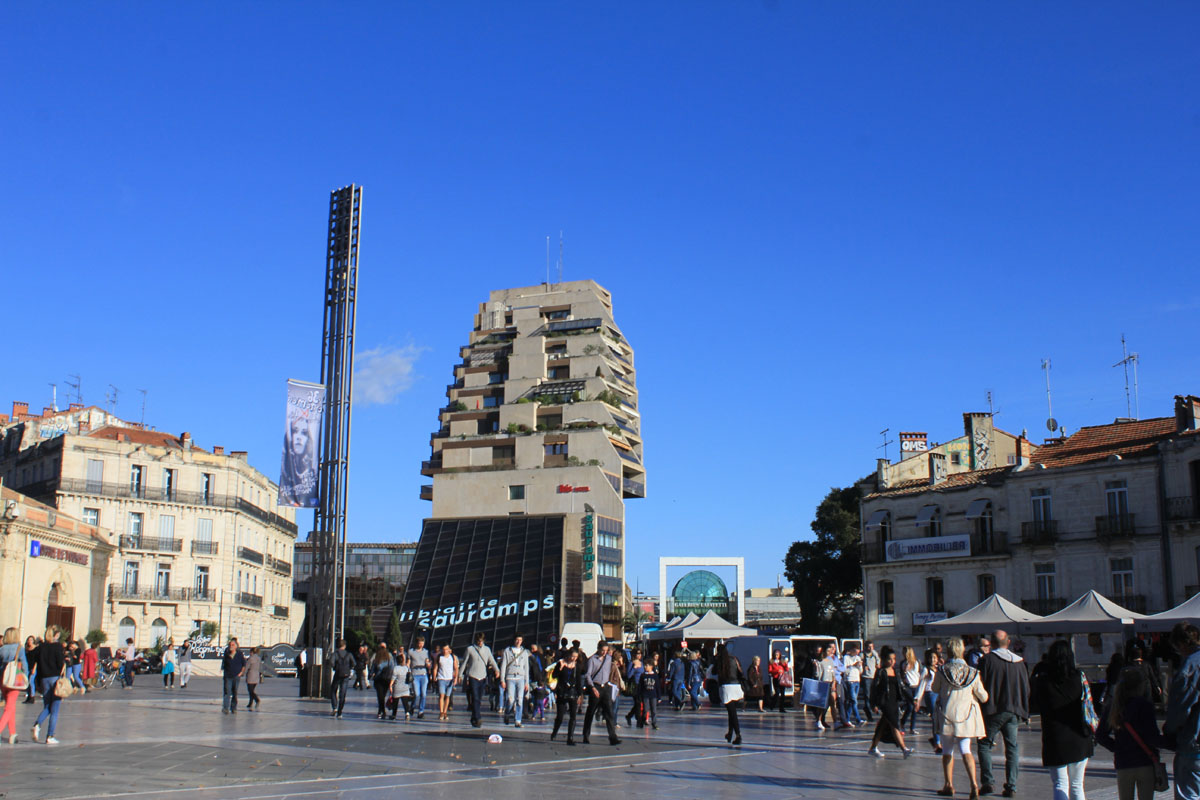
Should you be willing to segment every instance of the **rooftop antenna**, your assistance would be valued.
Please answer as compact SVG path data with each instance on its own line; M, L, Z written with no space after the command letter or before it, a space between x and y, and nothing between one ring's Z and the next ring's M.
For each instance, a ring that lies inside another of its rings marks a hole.
M880 433L883 439L883 442L881 446L884 451L884 460L888 461L887 452L887 448L889 444L894 443L894 440L888 440L887 435L891 428L885 428Z
M48 384L52 387L52 407L55 412L59 411L58 410L57 401L57 384L52 382Z
M994 418L997 413L994 409L994 392L991 390L987 390L986 395L989 411L989 416Z
M561 284L563 280L563 231L560 230L559 256L558 261L558 282Z
M1046 389L1048 409L1048 417L1046 423L1047 430L1053 433L1058 429L1058 424L1056 420L1053 416L1052 409L1050 381L1051 360L1048 358L1042 360L1041 367L1045 373Z
M106 394L106 401L109 406L109 414L115 414L115 406L117 405L119 389L113 385L109 383L109 390Z
M147 393L147 390L143 389L137 390L141 393L142 397L141 412L141 416L140 425L144 428L146 423L144 422L145 416L145 409Z
M1124 369L1125 393L1127 406L1127 417L1131 416L1135 419L1140 419L1140 403L1138 398L1137 377L1137 366L1139 359L1138 353L1128 353L1125 336L1122 332L1121 338L1123 359L1112 366L1116 367L1121 365ZM1131 403L1129 377L1129 366L1132 362L1134 370L1134 381L1133 404L1131 409Z
M546 283L548 287L550 284L550 237L548 234L546 237Z
M74 391L75 402L82 405L83 401L81 391L81 380L79 374L68 375L69 380L66 382L66 386ZM68 391L67 399L70 404L72 395Z

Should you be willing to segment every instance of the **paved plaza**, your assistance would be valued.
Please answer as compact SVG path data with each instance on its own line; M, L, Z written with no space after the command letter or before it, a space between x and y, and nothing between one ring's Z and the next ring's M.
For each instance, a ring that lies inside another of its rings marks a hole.
M7 800L117 796L187 799L439 797L539 799L643 796L661 798L932 798L940 783L940 759L930 751L927 719L922 719L915 741L920 754L905 762L894 748L885 746L886 760L868 757L869 729L818 733L804 714L743 713L743 746L726 745L724 710L662 712L659 731L621 727L622 744L610 747L602 729L593 732L592 745L566 746L564 729L557 742L549 742L549 724L528 723L522 730L504 726L495 715L485 715L483 730L470 728L462 696L450 722L436 721L436 709L422 721L378 722L373 692L351 692L343 720L330 719L326 703L296 699L294 680L273 679L264 684L262 711L223 715L220 710L220 683L214 678L195 678L188 690L163 691L159 676L140 676L133 690L110 689L64 700L55 747L30 743L29 730L41 705L20 705L18 745L0 744L0 796ZM1049 797L1048 775L1039 765L1039 734L1036 730L1023 733L1022 797ZM1090 800L1116 797L1110 754L1101 749L1088 767L1087 789ZM965 798L967 785L957 764L959 796ZM486 744L487 734L501 732L503 744Z

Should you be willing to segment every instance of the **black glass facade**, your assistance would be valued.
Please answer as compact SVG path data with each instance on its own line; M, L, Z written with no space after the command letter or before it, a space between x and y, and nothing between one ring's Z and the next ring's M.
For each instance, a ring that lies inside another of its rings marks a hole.
M419 632L433 646L449 643L457 652L470 645L477 633L485 633L489 645L504 646L519 632L530 642L546 643L557 638L563 619L562 573L563 569L564 516L516 516L510 517L425 521L403 599L399 603L401 625L410 644Z

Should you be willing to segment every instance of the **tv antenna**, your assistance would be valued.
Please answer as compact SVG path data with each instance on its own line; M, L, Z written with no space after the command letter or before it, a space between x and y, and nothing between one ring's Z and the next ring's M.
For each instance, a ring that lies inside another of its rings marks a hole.
M1127 406L1127 417L1131 416L1135 419L1140 419L1140 404L1138 396L1138 388L1137 367L1139 360L1138 352L1128 353L1125 336L1122 332L1121 338L1123 359L1112 366L1122 366L1124 370L1125 394ZM1129 364L1133 365L1133 405L1131 409L1129 375Z
M561 285L563 278L563 249L564 245L563 238L563 231L560 229L559 255L558 260L558 281Z
M109 406L109 414L115 414L115 407L117 406L119 389L110 383L109 385L109 389L106 393L106 401Z
M1051 360L1048 358L1042 360L1041 367L1045 374L1046 390L1048 410L1048 417L1046 421L1046 428L1052 433L1058 429L1058 425L1057 420L1053 417L1051 395L1050 380Z
M885 428L879 433L883 439L883 444L876 448L878 449L882 448L884 452L884 461L888 460L887 453L887 448L889 444L894 443L894 440L888 440L887 435L891 428Z
M143 428L145 427L145 408L146 404L147 390L143 389L137 390L142 394L141 414L141 418L140 423Z
M64 384L70 389L74 391L75 402L81 405L83 404L83 400L81 392L81 377L77 374L66 376L70 379ZM72 395L68 391L67 399L69 405Z
M546 235L546 283L548 287L550 283L550 235Z

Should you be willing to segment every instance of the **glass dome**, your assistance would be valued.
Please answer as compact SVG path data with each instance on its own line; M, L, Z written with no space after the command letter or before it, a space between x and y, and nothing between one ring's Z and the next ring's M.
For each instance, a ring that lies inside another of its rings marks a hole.
M697 602L717 600L728 600L729 593L725 584L716 574L706 570L695 570L684 575L676 584L672 592L672 596L676 601L691 602Z

